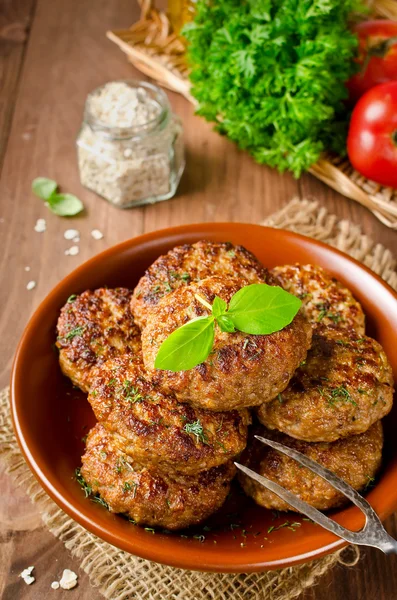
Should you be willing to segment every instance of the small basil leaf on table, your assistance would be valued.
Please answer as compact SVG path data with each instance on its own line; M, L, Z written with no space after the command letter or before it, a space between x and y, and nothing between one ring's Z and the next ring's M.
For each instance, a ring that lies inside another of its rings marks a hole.
M71 194L53 194L48 200L50 210L59 216L73 216L79 213L83 210L84 206L80 199L75 196Z
M227 308L227 303L223 300L220 297L216 296L213 303L212 308L212 312L213 316L217 319L220 315L222 315L226 312Z
M58 186L56 181L46 178L42 177L38 177L33 180L32 185L32 190L35 195L44 200L48 201L50 197L54 194Z
M302 303L298 298L290 294L278 286L270 286L266 284L251 284L241 289L231 298L227 315L237 329L245 333L259 335L264 335L273 333L282 329L292 322L298 311Z
M199 364L205 361L212 349L214 341L214 319L212 315L208 317L199 317L187 323L173 332L161 345L155 360L154 368L175 372L192 369Z
M218 316L216 320L218 325L222 332L231 333L236 331L235 327L232 321L226 314Z

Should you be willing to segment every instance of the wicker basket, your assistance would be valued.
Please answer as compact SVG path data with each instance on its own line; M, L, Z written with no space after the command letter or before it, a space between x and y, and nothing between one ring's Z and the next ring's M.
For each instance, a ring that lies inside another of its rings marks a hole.
M182 39L173 31L168 16L163 12L156 9L152 0L138 0L141 7L141 19L127 30L107 31L107 37L118 45L134 66L166 88L181 94L195 105L197 103L190 93L189 71L185 55L185 45ZM347 159L324 154L316 164L311 167L310 172L335 190L363 205L373 212L379 220L390 228L397 229L397 190L383 187L365 178L355 171ZM397 19L397 0L374 0L370 5L374 16Z

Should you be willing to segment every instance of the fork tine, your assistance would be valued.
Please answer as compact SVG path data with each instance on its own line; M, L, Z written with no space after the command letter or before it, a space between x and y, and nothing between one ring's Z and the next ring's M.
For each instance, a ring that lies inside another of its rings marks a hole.
M265 477L258 474L245 466L235 462L235 466L249 477L255 480L261 485L272 491L299 512L304 514L316 523L348 542L355 544L375 547L387 554L397 554L397 541L390 536L383 527L378 517L370 506L371 512L367 517L367 520L364 528L360 531L355 532L345 528L296 496L275 482ZM372 516L372 512L376 516L375 520Z
M366 516L381 523L379 518L369 503L352 487L334 473L300 452L270 439L255 435L256 439L265 444L294 459L302 465L306 467L327 481L336 489L348 498L359 508L363 511Z
M236 467L248 476L274 493L298 511L326 529L349 542L359 544L360 540L356 537L362 532L354 532L347 529L337 523L284 488L275 482L236 462L234 463Z

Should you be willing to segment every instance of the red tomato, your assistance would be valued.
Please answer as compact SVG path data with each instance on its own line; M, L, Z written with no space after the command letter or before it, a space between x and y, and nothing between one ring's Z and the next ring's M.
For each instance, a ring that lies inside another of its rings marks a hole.
M359 51L358 62L361 67L360 72L353 76L347 84L350 100L354 103L368 90L374 86L388 81L397 80L397 21L383 20L374 20L360 23L355 26L353 30L358 35L359 43Z
M383 185L397 188L397 80L376 86L363 95L354 108L351 119L347 142L347 149L350 160L354 168L366 177Z

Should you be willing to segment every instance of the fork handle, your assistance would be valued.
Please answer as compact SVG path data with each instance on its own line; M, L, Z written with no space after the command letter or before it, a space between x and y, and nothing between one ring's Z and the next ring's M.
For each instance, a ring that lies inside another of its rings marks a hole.
M378 548L386 554L397 554L397 541L392 537L388 534L386 532L386 536L384 536L384 541L380 542Z

